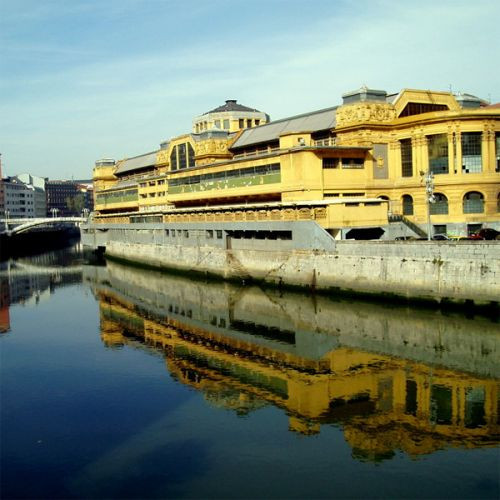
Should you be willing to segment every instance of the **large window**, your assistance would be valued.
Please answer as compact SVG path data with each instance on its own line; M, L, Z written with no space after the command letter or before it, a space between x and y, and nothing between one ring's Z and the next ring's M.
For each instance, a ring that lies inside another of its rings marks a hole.
M414 215L413 199L410 195L403 195L402 199L403 215Z
M482 135L481 132L469 132L465 133L462 133L461 137L462 151L462 172L467 173L480 173L482 170L481 143L481 139Z
M449 172L448 163L448 141L447 134L435 134L427 137L428 141L428 146L429 168L430 172L434 174L446 174Z
M171 170L177 170L195 166L195 153L193 148L190 143L183 143L173 147L172 151L170 155L170 160Z
M475 191L466 193L463 199L463 214L481 213L485 212L484 211L484 196L480 193Z
M401 149L401 153L402 175L404 177L412 177L413 173L412 148L412 144L411 139L404 139L400 141Z
M447 197L443 194L439 193L434 193L435 202L430 204L430 215L448 214L448 201Z

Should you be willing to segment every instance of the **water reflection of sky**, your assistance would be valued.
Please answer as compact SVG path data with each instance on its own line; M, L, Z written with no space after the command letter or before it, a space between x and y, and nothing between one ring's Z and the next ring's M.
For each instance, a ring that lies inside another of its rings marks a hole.
M3 496L119 498L170 497L498 497L498 380L491 375L490 357L497 354L498 330L495 324L478 318L476 340L465 344L470 360L459 349L453 352L453 337L465 341L468 322L451 317L454 332L442 330L442 320L437 320L438 332L430 331L423 314L400 314L403 323L414 327L402 335L414 348L405 360L400 354L405 342L387 348L397 335L388 317L388 329L380 329L384 315L375 306L357 307L357 314L349 315L348 308L332 307L319 298L314 316L308 306L271 294L246 294L225 286L208 291L181 281L156 283L150 274L109 267L106 280L56 288L48 301L10 306L10 332L0 337L2 364L2 458ZM184 316L168 312L167 295L173 301L184 297ZM348 324L366 327L360 335L348 338ZM307 342L307 335L314 320L318 342ZM247 329L253 313L253 325L268 325L254 334ZM165 305L162 317L144 304ZM212 325L212 317L225 318L227 323ZM229 296L232 314L222 314ZM420 332L427 329L429 336L417 342ZM128 275L128 289L117 286Z

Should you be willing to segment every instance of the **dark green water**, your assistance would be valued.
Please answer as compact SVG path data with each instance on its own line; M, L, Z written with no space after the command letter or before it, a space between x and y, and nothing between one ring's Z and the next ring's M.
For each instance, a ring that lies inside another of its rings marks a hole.
M109 263L105 266L90 265L76 249L4 263L0 271L1 422L1 497L8 498L499 498L499 468L500 325L487 318L300 295L220 283L205 283Z

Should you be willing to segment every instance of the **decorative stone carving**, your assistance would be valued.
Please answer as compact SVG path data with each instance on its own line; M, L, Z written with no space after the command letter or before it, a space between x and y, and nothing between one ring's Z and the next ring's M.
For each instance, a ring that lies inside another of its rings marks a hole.
M196 156L217 155L226 154L228 153L227 142L225 141L208 140L195 144L195 152Z
M337 127L341 127L360 123L371 122L379 123L393 121L396 117L396 112L392 104L386 103L363 102L344 106L337 109L336 116Z
M168 164L169 157L168 156L168 150L160 150L157 154L156 163L161 165Z

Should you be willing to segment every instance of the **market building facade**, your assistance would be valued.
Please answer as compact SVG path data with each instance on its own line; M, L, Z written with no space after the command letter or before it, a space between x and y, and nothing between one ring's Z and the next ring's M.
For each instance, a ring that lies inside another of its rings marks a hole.
M348 237L351 230L380 228L384 238L406 235L422 236L432 234L466 235L485 227L500 229L500 107L468 94L405 89L395 95L364 87L356 91L344 94L342 105L274 121L265 113L230 100L224 105L196 118L191 132L162 143L159 150L115 162L111 159L98 160L93 171L96 220L126 223L133 214L155 214L165 222L193 216L193 210L212 209L216 217L226 217L229 210L233 220L314 219L336 239ZM365 236L373 238L375 233L369 231Z

